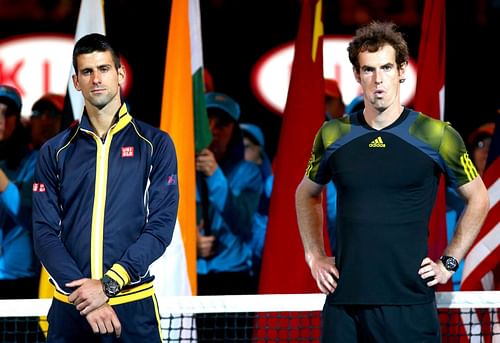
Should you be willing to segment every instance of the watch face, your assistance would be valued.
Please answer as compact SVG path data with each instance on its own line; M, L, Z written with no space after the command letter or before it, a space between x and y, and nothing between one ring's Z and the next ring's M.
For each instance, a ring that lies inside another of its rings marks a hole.
M108 297L111 296L115 296L120 290L119 284L115 281L112 279L108 277L104 277L103 280L105 292Z
M108 292L113 295L116 295L119 291L119 286L114 282L110 282L108 285Z
M456 271L458 267L458 261L454 258L450 256L443 256L442 259L441 259L446 269L452 271Z
M446 261L447 267L448 269L452 269L456 267L456 264L454 260L453 259L449 259Z

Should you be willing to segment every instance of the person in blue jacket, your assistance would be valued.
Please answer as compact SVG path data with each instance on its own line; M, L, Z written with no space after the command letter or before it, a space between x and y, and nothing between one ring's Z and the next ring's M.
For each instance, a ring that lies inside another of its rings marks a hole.
M6 85L0 85L0 299L29 299L38 297L38 279L39 265L34 253L33 244L31 218L31 190L34 172L35 160L29 153L29 131L21 122L21 115L22 101L19 92L13 87ZM37 332L38 318L23 318L18 320L11 318L0 318L0 328L5 342L35 342L39 338Z
M252 252L249 245L252 235L252 221L258 205L263 185L261 174L257 165L244 159L244 149L241 131L237 123L240 116L240 108L237 102L225 94L210 91L205 97L210 128L213 138L208 148L202 150L196 157L197 183L197 208L199 212L199 233L197 239L197 251L198 295L250 294L256 291L252 278ZM204 340L203 333L198 329L199 339Z
M171 241L178 210L177 158L173 142L167 133L133 118L120 94L120 86L127 75L120 61L119 53L106 36L94 33L79 38L73 50L73 85L84 97L85 107L80 121L49 140L40 149L33 185L33 219L35 250L55 287L54 297L48 315L49 327L47 341L52 342L114 342L118 336L121 343L162 342L158 305L153 287L154 276L149 273L150 265L162 255Z
M31 214L31 188L34 170L34 162L28 158L29 152L29 133L20 120L20 113L22 106L21 96L15 88L5 85L0 85L0 298L33 298L37 296L37 281L32 239Z
M253 226L250 244L253 254L253 272L256 283L258 284L263 250L267 228L268 220L270 199L272 191L273 173L271 162L265 150L265 144L263 132L258 126L250 123L241 123L239 126L242 131L245 150L245 159L258 165L262 178L264 186L260 198L258 208L253 219Z

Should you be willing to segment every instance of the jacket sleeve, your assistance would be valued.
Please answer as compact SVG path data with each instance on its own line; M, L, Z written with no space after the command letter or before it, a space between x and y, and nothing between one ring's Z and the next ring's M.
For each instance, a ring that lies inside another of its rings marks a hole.
M0 200L2 203L2 207L4 207L8 215L13 216L11 217L16 217L19 212L20 208L20 202L21 202L19 190L13 182L9 182L4 192L0 192Z
M5 207L7 215L18 225L22 226L25 229L31 231L32 225L31 214L32 216L32 195L31 189L33 181L34 170L35 164L33 163L35 156L33 155L31 159L25 158L15 174L21 179L10 180L4 192L0 192L0 203Z
M114 264L106 274L123 284L139 282L147 273L151 264L163 254L171 241L177 217L179 197L177 174L177 161L175 149L173 142L167 134L163 132L157 137L157 142L154 146L150 176L147 202L148 210L148 215L146 224L137 240L128 248L121 259Z
M61 232L60 222L61 220L61 211L58 200L59 192L55 152L48 146L44 146L41 150L37 163L33 186L33 227L34 245L35 251L40 260L47 270L57 289L66 294L70 293L71 289L65 287L65 283L85 277L79 269L76 263L62 242L59 237Z
M219 167L212 176L207 178L207 183L209 191L209 198L210 202L221 215L233 233L245 239L250 238L253 216L257 209L260 196L263 189L263 181L258 166L251 162L243 161L237 166L233 176L229 181Z
M32 187L35 169L36 155L31 155L29 159L25 159L22 168L22 172L23 178L16 180L15 183L20 193L21 200L20 207L16 221L24 228L32 232ZM34 152L31 154L35 154Z

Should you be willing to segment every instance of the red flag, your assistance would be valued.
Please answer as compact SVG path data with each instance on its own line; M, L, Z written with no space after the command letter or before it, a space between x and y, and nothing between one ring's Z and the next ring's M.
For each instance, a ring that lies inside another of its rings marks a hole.
M493 274L495 270L499 265L500 259L500 204L499 200L500 194L500 182L499 178L500 172L500 158L497 157L490 167L486 168L483 178L489 194L490 200L490 210L480 231L472 247L465 258L461 286L461 290L468 291L491 290L500 290L498 275Z
M493 135L489 152L488 161L493 161L486 168L483 176L483 180L487 188L490 201L490 209L481 229L474 243L465 258L461 286L461 291L487 291L500 290L500 178L500 116L498 116L496 121L495 130ZM477 310L474 312L462 315L462 321L467 334L480 332L485 339L485 343L492 342L492 331L498 332L498 328L493 330L494 325L498 326L500 321L499 310L495 308L492 312L483 310Z
M274 160L275 176L270 207L268 227L264 249L259 293L292 293L319 292L305 262L301 240L295 214L295 189L303 177L315 135L324 120L324 89L322 43L321 0L305 0L303 3L298 34L295 45L295 52L287 100L284 113L278 149Z
M443 120L444 116L445 65L446 51L446 29L445 0L426 0L424 10L419 50L417 83L414 104L415 109L435 118ZM441 177L435 204L429 223L429 255L434 261L439 258L447 245L446 211L444 178ZM451 279L446 285L438 285L437 291L452 291Z
M295 190L304 175L312 144L316 133L324 121L323 37L322 10L322 0L303 0L297 39L295 43L295 52L286 106L285 107L278 148L274 163L275 176L270 206L269 219L263 255L259 293L315 293L319 291L306 263L295 213ZM298 330L297 335L309 335L312 333ZM301 325L297 322L286 325Z

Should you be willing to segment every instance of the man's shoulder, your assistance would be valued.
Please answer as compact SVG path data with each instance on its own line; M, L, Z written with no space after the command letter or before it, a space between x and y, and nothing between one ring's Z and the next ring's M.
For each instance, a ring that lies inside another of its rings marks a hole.
M421 112L417 112L415 121L413 123L410 128L410 132L414 137L418 138L438 150L443 146L443 142L445 145L454 144L462 145L463 141L461 135L455 130L450 122L445 121L434 118Z
M416 117L415 122L420 125L424 126L429 129L433 129L435 133L437 128L438 129L439 129L438 133L445 129L445 127L452 125L450 123L430 116L431 115L425 114L425 113L412 110L410 113L410 118L412 115Z
M425 140L434 139L441 139L443 135L446 128L451 125L449 123L432 117L426 114L421 112L411 111L407 119L413 120L413 121L410 127L410 133L416 137L425 138Z
M41 151L49 149L52 150L58 150L69 144L75 137L78 131L78 123L76 123L58 133L54 136L47 140L42 146L40 150Z
M339 118L330 120L324 123L320 129L320 133L325 147L329 146L348 133L352 131L352 120L354 119L353 115L345 115Z
M168 132L161 130L161 129L143 121L133 117L132 122L136 129L138 134L152 143L155 144L162 141L171 141L171 138Z

